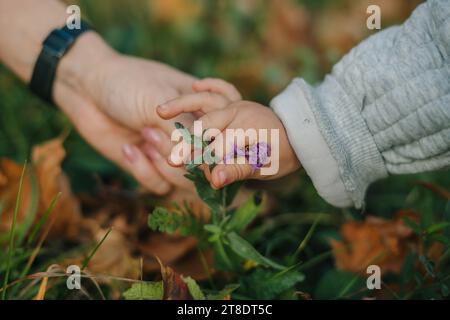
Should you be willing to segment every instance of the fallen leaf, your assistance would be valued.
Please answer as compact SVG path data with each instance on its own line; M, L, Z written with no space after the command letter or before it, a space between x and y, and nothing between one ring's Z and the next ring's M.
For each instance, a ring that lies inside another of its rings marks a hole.
M199 1L170 0L152 0L148 2L150 6L150 11L155 20L156 20L170 24L180 26L180 27L187 23L194 21L199 17L202 12L203 7Z
M267 10L271 13L268 16L268 20L265 25L263 37L265 42L265 48L266 52L276 59L286 58L291 55L299 47L304 45L308 42L309 30L310 16L303 6L299 5L298 1L287 0L283 1L271 1Z
M176 273L174 270L167 266L164 266L160 260L158 259L159 264L160 262L162 281L163 279L164 296L163 300L191 300L193 299L190 293L187 285L182 278L180 274Z
M355 1L347 0L340 3L336 6L331 6L323 11L314 21L313 25L314 37L319 43L322 50L331 51L340 55L345 54L362 40L372 34L380 30L369 30L366 25L366 21L369 16L367 9L369 5L376 5L380 7L382 28L386 28L390 24L403 22L420 2L416 0L365 0Z
M139 259L131 257L130 250L132 246L127 240L121 232L115 232L114 228L113 230L105 240L91 260L88 265L89 271L95 273L102 273L106 272L110 275L114 276L127 277L133 279L137 279L140 273L139 263ZM96 242L100 241L108 230L103 229L99 229L95 236Z
M342 270L358 273L366 270L367 266L374 264L378 265L383 273L389 272L400 273L403 262L411 247L418 247L418 240L411 229L406 226L403 221L403 217L407 216L412 219L416 220L417 216L412 212L404 211L399 213L391 220L387 220L382 218L369 216L362 222L351 221L343 224L341 230L342 241L331 240L331 244L337 267Z
M173 264L175 261L180 260L189 252L196 248L197 242L194 238L188 237L173 236L165 234L157 233L150 233L146 241L136 244L140 252L145 259L145 263L144 267L145 271L150 272L159 269L159 263L154 258L154 256L158 256L163 262Z
M142 282L140 283L134 283L128 290L123 293L124 298L127 300L163 300L163 286L162 282Z
M58 202L55 206L50 219L55 219L54 222L49 221L48 223L53 223L49 237L59 237L63 234L65 239L72 240L76 239L79 235L82 221L82 215L79 202L72 192L68 178L62 171L61 164L64 159L66 154L62 144L63 138L59 137L34 147L32 151L32 158L33 168L38 181L39 189L39 213L43 213L47 209L55 195L61 192L61 196Z
M20 177L23 166L18 164L11 160L7 159L0 159L0 172L2 182L0 185L0 201L2 205L2 213L0 216L0 232L7 232L10 228L17 195L18 193ZM19 224L24 221L30 211L32 204L32 183L30 170L27 170L24 177L23 186L19 210L17 214L17 223Z

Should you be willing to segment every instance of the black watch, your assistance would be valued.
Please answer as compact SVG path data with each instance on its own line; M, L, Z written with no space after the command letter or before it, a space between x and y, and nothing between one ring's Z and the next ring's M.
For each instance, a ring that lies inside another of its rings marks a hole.
M32 92L46 101L53 104L53 98L52 94L53 84L58 64L60 60L69 50L79 35L91 29L88 23L82 21L79 29L70 29L66 26L60 29L56 29L51 32L44 41L42 49L38 58L35 64L31 80L29 86Z

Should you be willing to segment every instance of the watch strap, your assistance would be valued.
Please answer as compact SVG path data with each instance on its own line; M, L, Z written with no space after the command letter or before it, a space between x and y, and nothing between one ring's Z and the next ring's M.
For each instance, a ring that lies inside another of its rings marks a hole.
M35 64L29 87L32 92L46 101L53 104L53 85L56 74L57 67L61 58L67 53L74 43L77 37L87 31L92 30L86 22L82 21L79 29L70 29L66 26L60 29L56 29L51 32L44 41L42 45L42 49Z

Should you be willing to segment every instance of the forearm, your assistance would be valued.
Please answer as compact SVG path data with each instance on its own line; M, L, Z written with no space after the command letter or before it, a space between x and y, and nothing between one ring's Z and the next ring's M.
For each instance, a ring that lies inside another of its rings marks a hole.
M26 83L30 81L35 62L42 48L42 42L53 29L62 27L65 23L68 16L64 5L57 0L0 0L0 60L7 66L21 79ZM83 91L84 80L100 61L104 60L105 56L113 55L114 51L103 41L99 35L93 32L87 32L79 37L68 53L62 58L58 67L55 81L55 96L61 91L56 89L65 86L77 91ZM56 101L60 100L55 97Z
M0 0L0 59L25 82L29 82L35 61L42 47L42 42L49 33L54 29L62 26L65 22L67 16L64 5L55 0Z

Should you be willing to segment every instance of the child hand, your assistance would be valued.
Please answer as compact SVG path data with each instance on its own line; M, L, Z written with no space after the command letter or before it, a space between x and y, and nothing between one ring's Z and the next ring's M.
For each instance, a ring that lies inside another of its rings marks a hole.
M205 79L193 85L198 93L182 96L167 103L157 109L158 114L165 119L170 119L184 112L193 112L200 118L202 129L208 129L203 136L203 140L212 141L206 148L214 152L214 158L218 159L218 163L211 172L205 170L206 176L215 189L221 188L235 181L249 179L273 179L281 177L299 168L300 164L293 150L290 145L284 128L281 122L271 109L257 103L248 101L240 101L240 95L232 85L217 79ZM170 160L171 165L179 166L188 161L191 155L178 156L187 143L183 141L173 148ZM269 154L264 155L260 154L267 150ZM261 160L269 160L264 163L257 163ZM194 132L193 126L189 132Z

